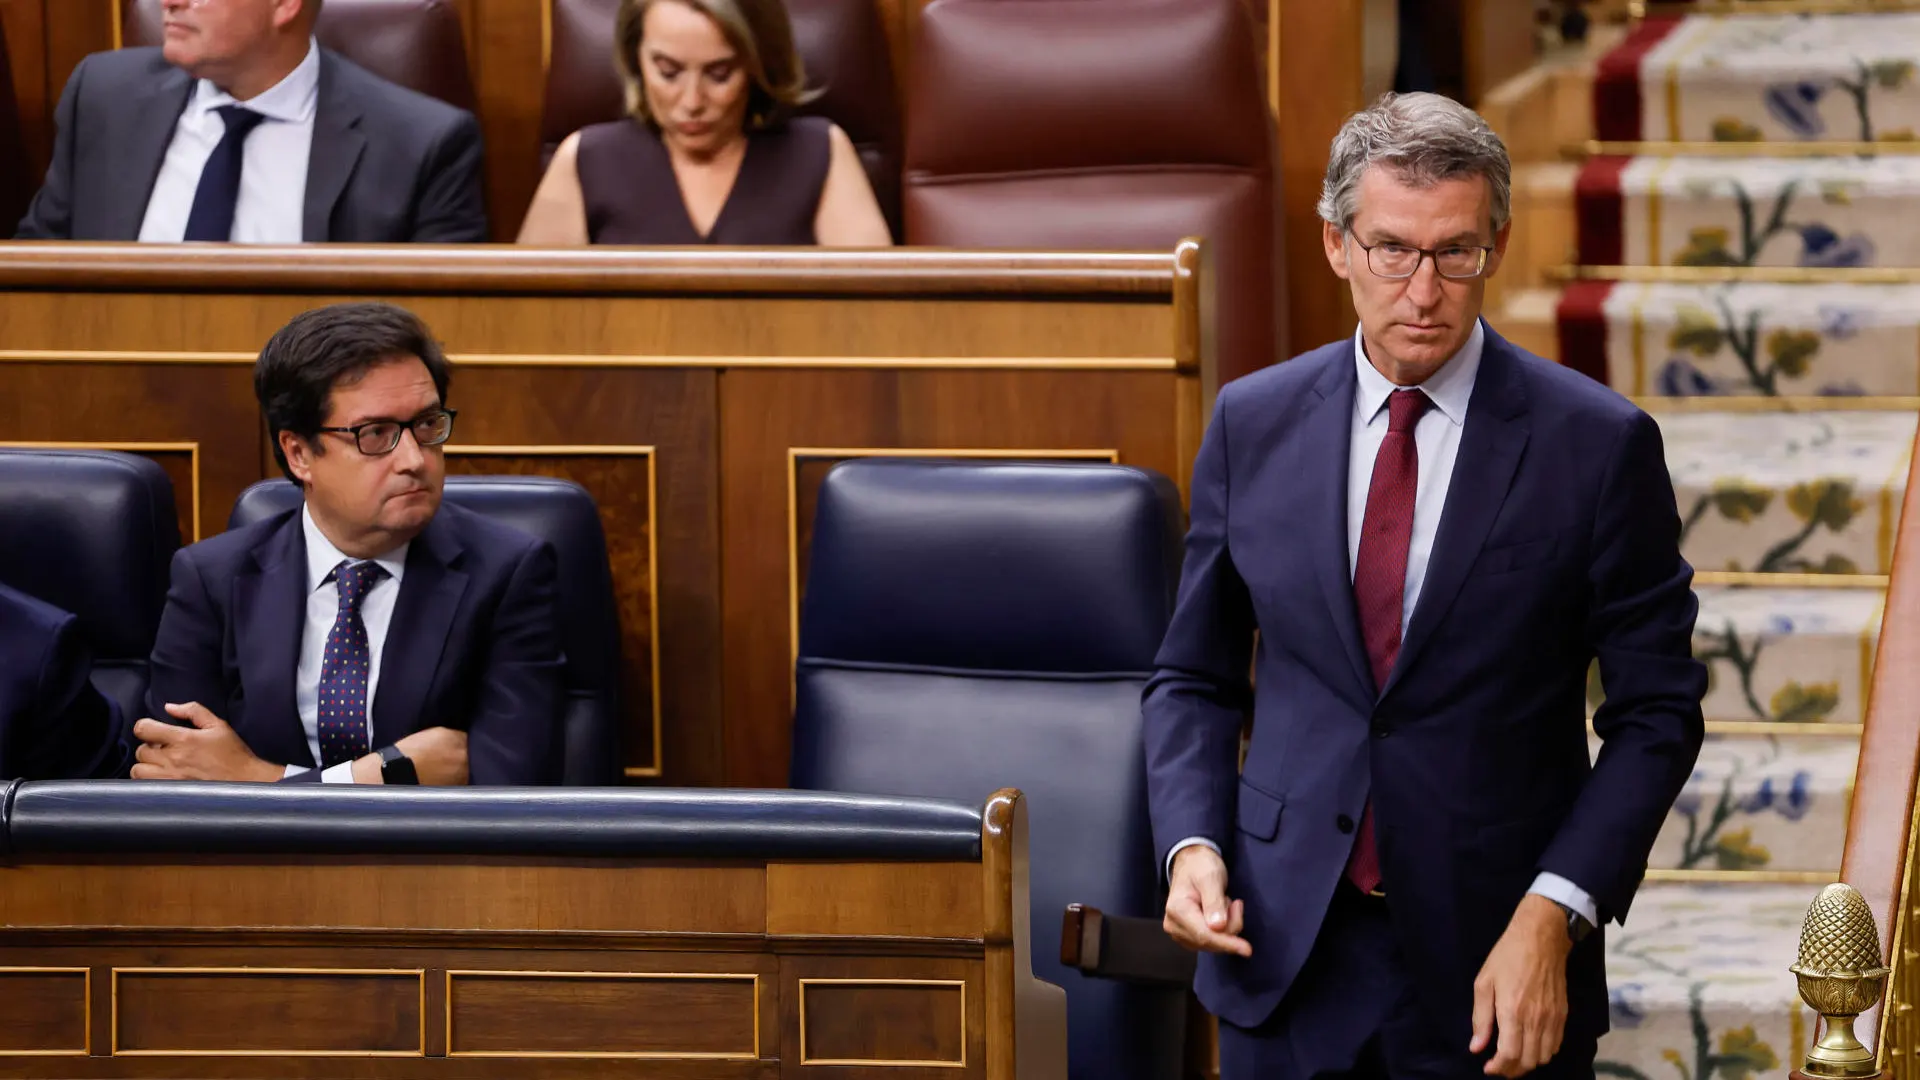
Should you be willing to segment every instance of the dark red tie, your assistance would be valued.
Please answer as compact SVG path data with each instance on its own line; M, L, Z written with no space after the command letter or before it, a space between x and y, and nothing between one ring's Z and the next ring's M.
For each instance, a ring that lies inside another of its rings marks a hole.
M1376 688L1384 687L1400 651L1405 584L1417 485L1418 457L1414 429L1431 400L1419 389L1397 390L1388 397L1389 429L1375 458L1355 567L1353 588L1362 632ZM1381 878L1370 798L1358 827L1346 871L1347 879L1364 893L1379 889Z

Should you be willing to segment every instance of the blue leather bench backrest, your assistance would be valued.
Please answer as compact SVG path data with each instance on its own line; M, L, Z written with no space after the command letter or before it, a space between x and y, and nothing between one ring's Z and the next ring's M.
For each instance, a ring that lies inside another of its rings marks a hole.
M1029 799L1034 971L1068 990L1071 1071L1076 1080L1177 1077L1185 1012L1185 992L1090 980L1058 964L1060 916L1066 903L1081 902L1115 913L1154 916L1161 904L1148 824L1139 698L1169 617L1178 573L1181 513L1177 490L1158 474L1119 466L862 460L838 465L823 482L816 514L801 624L792 780L795 787L975 800L998 787L1020 787Z

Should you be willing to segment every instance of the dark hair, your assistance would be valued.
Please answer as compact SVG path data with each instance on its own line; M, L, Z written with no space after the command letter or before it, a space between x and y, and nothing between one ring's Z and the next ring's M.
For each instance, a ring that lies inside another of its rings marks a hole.
M751 83L744 125L747 132L777 126L796 109L820 96L823 90L807 88L804 64L795 43L790 16L783 0L681 0L714 22L734 49ZM615 45L616 72L623 86L628 115L658 130L658 119L652 116L645 92L645 80L638 53L643 40L644 15L656 0L621 0L616 16Z
M332 389L342 380L356 378L379 363L416 356L425 365L444 404L451 379L450 364L426 325L413 313L395 305L376 302L350 302L312 309L297 316L269 340L257 359L254 376L255 392L269 428L274 458L288 478L296 482L277 437L283 429L310 441L315 440L327 414Z

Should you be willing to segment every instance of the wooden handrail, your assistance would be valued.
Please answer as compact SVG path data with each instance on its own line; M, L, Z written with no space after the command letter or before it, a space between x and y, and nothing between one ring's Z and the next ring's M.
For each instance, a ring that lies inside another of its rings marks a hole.
M802 248L524 248L512 245L408 245L206 246L0 242L0 289L299 292L439 294L698 295L706 294L927 296L931 295L1167 297L1193 258L1191 241L1166 252L1071 252L912 248L861 250Z
M1847 830L1841 878L1861 892L1878 922L1882 954L1895 969L1887 991L1890 999L1913 1005L1919 972L1895 953L1903 936L1910 939L1915 929L1904 926L1913 851L1915 786L1920 777L1920 493L1915 490L1920 471L1910 472L1900 519ZM1858 1030L1879 1054L1883 1070L1887 1064L1886 1044L1898 1035L1876 1017L1863 1017Z

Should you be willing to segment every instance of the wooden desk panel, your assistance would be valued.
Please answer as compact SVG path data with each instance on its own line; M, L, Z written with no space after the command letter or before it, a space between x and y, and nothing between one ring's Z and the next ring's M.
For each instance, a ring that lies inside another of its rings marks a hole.
M388 298L420 313L444 343L455 365L450 401L461 412L448 471L530 473L574 478L596 496L609 540L624 635L627 775L684 784L783 785L788 771L792 642L814 488L832 462L861 452L1113 460L1160 470L1184 485L1201 429L1212 372L1200 327L1200 247L1190 242L1169 253L843 252L802 249L612 249L537 251L498 247L173 248L90 244L0 244L0 442L138 445L175 475L185 536L217 534L245 485L277 474L251 391L251 364L265 341L299 311L351 298Z

